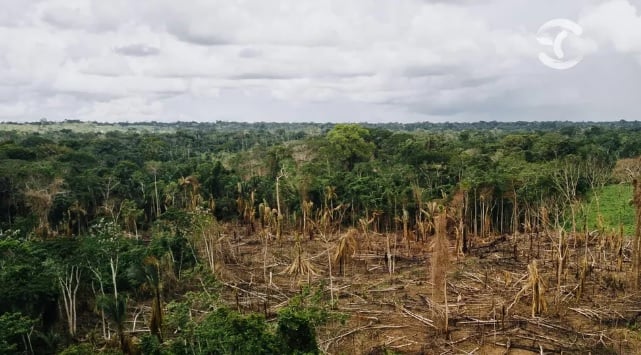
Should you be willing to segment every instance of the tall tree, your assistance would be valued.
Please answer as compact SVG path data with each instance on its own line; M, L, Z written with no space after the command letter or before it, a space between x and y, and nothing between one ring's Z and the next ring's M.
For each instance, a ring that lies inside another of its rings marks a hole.
M369 134L368 130L356 124L338 124L327 134L327 141L329 145L329 154L325 159L331 159L342 163L347 170L352 170L356 163L369 160L372 156L375 147L373 143L367 141Z

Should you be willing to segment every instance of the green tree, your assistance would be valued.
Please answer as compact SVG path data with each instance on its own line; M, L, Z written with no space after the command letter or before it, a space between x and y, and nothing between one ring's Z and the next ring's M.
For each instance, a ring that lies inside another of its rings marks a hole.
M264 354L274 354L279 353L278 348L278 341L274 334L269 331L268 325L265 320L261 315L253 314L246 316L241 315L236 312L223 308L219 308L208 315L196 328L195 333L198 353L203 354L253 354L257 355Z
M320 351L316 339L316 328L332 319L345 319L339 314L330 312L330 305L323 299L322 288L314 291L306 287L300 294L292 298L287 306L282 309L278 315L277 336L280 341L280 353L285 354L318 354Z
M366 161L372 158L375 146L373 143L368 141L370 135L368 130L356 124L340 124L335 126L332 130L327 133L328 154L325 158L339 161L348 170L352 170L356 163Z
M48 309L55 308L55 300L58 294L57 279L53 271L46 267L47 251L40 242L34 241L17 240L9 237L0 239L0 301L0 313L9 312L19 312L34 318L43 317L46 323L51 322L50 315L44 316Z
M35 322L31 319L18 312L14 313L5 313L0 316L0 354L15 354L18 350L18 344L25 343L30 343L30 341L25 341L29 333L30 333ZM24 349L33 352L33 349Z

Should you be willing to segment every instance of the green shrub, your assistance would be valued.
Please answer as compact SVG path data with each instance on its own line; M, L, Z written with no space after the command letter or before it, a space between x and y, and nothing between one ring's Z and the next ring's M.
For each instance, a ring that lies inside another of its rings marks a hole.
M264 354L274 354L279 353L276 338L269 328L263 316L255 314L245 316L233 311L224 308L220 308L208 315L198 326L195 332L196 339L198 344L196 348L207 354L251 354L255 355Z
M142 355L162 355L163 353L161 349L161 344L159 340L156 336L150 334L146 334L141 338L140 349Z
M319 354L318 345L316 341L316 328L326 323L331 319L336 318L344 320L342 315L330 311L330 305L323 300L322 286L313 293L309 288L305 288L300 294L292 298L287 307L285 307L279 312L278 319L277 335L281 344L281 353L294 354Z

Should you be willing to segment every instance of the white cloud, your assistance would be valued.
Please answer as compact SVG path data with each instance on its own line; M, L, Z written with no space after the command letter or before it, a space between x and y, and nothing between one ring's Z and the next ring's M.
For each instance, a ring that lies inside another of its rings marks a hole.
M27 108L24 102L18 102L16 103L0 103L0 118L6 118L10 119L17 116L22 116L27 112Z
M623 113L631 120L641 113L630 92L639 92L641 84L633 81L641 66L625 62L625 58L641 55L641 15L632 0L593 1L589 6L578 0L570 0L555 8L522 0L458 1L399 0L395 2L322 0L234 1L215 0L135 2L124 0L49 0L14 2L0 0L5 10L0 16L0 112L2 119L36 120L46 115L49 119L86 118L106 120L125 119L228 119L251 120L349 120L350 115L360 119L404 121L408 120L542 119L541 115L566 119L619 119ZM565 16L580 23L586 29L582 38L570 38L566 45L587 57L577 68L564 73L545 68L536 60L541 47L535 38L537 27L546 20ZM615 107L603 93L619 95ZM608 64L614 57L624 60L616 68ZM605 51L610 45L616 53Z
M641 15L636 7L626 0L612 0L587 9L581 17L580 22L588 35L603 43L611 44L618 51L625 53L630 53L641 54Z
M122 55L129 56L138 56L142 57L147 56L151 56L159 54L160 50L158 48L145 44L137 43L135 44L119 46L114 48L114 52Z
M124 121L147 120L152 120L161 116L164 108L162 102L158 101L153 101L140 97L131 97L119 98L107 101L102 101L95 102L91 105L83 108L78 114L78 118L85 120L108 121Z

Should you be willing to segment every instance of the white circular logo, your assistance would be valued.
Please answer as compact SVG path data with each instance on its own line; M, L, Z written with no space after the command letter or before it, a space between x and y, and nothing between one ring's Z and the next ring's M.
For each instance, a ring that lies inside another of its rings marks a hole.
M539 60L548 67L559 70L564 70L569 69L577 65L583 58L580 54L573 58L565 58L565 54L563 50L563 43L570 33L576 36L581 36L583 32L582 27L573 21L566 19L554 19L543 24L539 29L537 33L537 41L543 45L553 47L554 58L544 52L539 53ZM550 36L555 32L556 36Z

